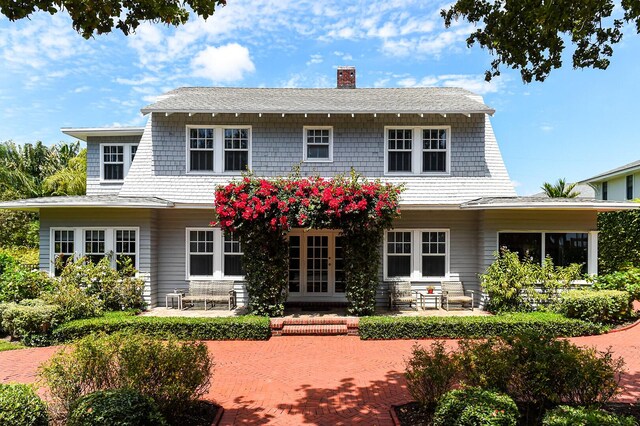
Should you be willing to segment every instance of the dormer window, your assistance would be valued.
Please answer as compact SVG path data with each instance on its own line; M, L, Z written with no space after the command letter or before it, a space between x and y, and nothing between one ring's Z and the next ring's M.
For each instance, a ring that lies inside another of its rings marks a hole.
M100 163L101 169L101 181L116 182L123 181L129 170L137 149L137 144L129 144L122 143L118 144L100 144L101 159Z
M385 174L446 174L450 172L450 126L431 126L429 127L385 127Z
M194 174L237 173L250 169L251 155L251 126L194 126L188 125L187 130L187 173Z
M334 159L332 157L333 151L333 128L330 126L304 126L304 161L309 162L330 162Z

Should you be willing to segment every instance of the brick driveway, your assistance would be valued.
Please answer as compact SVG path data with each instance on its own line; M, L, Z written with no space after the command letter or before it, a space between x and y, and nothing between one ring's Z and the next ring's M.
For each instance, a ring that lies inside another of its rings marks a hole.
M414 342L407 340L385 341L362 341L355 337L277 337L265 342L207 342L216 363L212 388L208 396L226 409L221 424L311 424L320 425L363 424L390 425L389 406L409 401L402 374L404 362ZM606 335L571 339L576 343L605 349L611 346L616 354L625 357L628 371L622 382L626 389L620 399L633 402L640 397L640 325L625 331ZM34 382L37 366L52 355L54 348L39 348L0 352L0 381Z

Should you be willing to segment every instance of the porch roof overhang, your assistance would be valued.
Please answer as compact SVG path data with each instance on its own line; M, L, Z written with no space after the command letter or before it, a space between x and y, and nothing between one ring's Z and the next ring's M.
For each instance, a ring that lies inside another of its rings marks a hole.
M106 128L100 127L94 127L92 128L60 128L61 132L65 134L86 142L88 137L95 136L141 136L144 131L144 127L110 127Z
M138 208L156 209L173 207L174 203L166 200L154 197L123 197L115 195L86 195L84 196L73 196L43 197L0 202L0 209L4 209L30 211L38 211L43 208Z
M640 203L627 202L621 201L609 201L578 198L559 198L537 197L488 197L469 201L461 204L459 208L467 210L562 210L608 212L613 211L632 210L640 208Z

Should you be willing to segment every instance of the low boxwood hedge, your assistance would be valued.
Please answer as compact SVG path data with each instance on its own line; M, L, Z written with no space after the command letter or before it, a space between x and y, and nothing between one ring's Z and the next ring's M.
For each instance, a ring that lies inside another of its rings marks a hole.
M562 314L570 318L574 318L592 322L613 324L624 322L632 317L633 309L631 303L632 298L628 292L616 290L572 290L561 293L557 305L557 311Z
M359 332L361 339L407 339L430 338L480 338L492 336L511 335L526 332L537 332L559 337L571 337L585 335L600 334L607 331L607 327L580 320L570 319L558 314L546 312L536 312L534 313L514 313L491 316L421 317L392 317L382 316L362 317L359 322Z
M173 337L186 340L268 340L271 335L268 317L248 316L213 318L170 317L134 316L130 314L115 312L96 318L77 320L66 323L57 328L53 332L53 340L60 342L72 341L96 332L103 332L109 334L124 330L137 332L156 337Z

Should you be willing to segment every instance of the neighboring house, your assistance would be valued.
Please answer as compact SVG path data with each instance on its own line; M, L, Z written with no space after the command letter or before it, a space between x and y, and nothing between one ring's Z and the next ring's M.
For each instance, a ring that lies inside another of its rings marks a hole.
M490 265L499 246L529 253L540 262L548 254L560 265L580 261L589 273L597 273L597 212L631 207L630 203L517 197L504 165L489 118L494 112L479 96L460 88L355 89L355 69L339 68L339 89L312 89L189 87L172 90L141 111L149 117L145 128L64 128L63 133L87 142L87 195L78 197L50 197L0 203L0 207L40 211L40 268L55 275L54 258L86 255L96 260L112 252L114 259L130 256L147 281L146 297L152 306L163 303L165 294L195 278L235 280L240 303L246 301L242 272L242 244L211 225L215 187L238 177L247 168L259 176L273 177L287 174L298 165L303 175L335 176L355 170L372 179L406 184L401 199L402 216L384 238L380 281L410 280L417 291L433 284L437 290L443 280L462 280L467 289L479 289L478 275ZM334 230L297 230L289 233L291 274L289 302L345 302L341 270L341 237ZM385 303L382 291L378 302Z
M595 189L596 199L601 200L632 200L640 197L640 161L633 162L584 180L580 183L588 184Z

